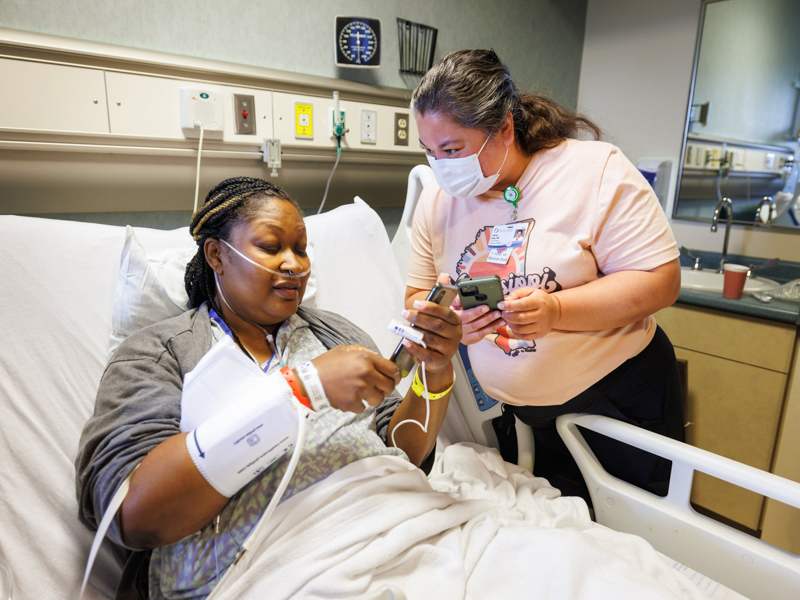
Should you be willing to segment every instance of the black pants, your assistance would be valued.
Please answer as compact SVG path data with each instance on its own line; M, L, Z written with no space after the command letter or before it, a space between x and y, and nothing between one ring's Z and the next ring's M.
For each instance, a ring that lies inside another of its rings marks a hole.
M505 432L509 423L513 425L512 414L533 428L535 449L534 475L545 478L565 495L581 496L591 505L588 489L574 460L556 430L555 421L559 415L571 413L584 413L608 416L681 441L685 441L682 394L678 368L673 348L666 334L658 327L649 345L642 351L585 391L562 405L552 406L521 406L503 405ZM582 433L603 467L611 474L625 481L662 496L667 494L671 465L670 461L581 427Z

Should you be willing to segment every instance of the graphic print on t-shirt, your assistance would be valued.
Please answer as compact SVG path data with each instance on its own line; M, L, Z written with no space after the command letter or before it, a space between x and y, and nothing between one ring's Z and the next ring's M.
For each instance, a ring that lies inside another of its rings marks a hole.
M556 280L556 273L548 267L544 267L541 274L526 274L525 264L528 245L535 223L532 218L514 223L517 229L526 229L522 241L516 240L509 247L510 253L505 264L490 261L490 256L497 256L497 251L489 245L495 226L486 226L478 231L474 241L466 247L457 263L455 271L457 281L466 277L475 277L496 274L501 278L504 297L513 290L523 287L533 287L541 289L549 293L557 291L563 288ZM486 336L488 340L492 341L508 355L513 357L523 352L536 352L536 342L516 339L506 325Z

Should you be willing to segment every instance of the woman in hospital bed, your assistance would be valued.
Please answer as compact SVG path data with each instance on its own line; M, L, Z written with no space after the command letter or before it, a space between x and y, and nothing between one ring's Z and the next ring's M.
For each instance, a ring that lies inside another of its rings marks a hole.
M199 250L186 268L185 283L192 310L134 333L116 351L103 373L93 416L85 425L76 462L80 518L95 530L120 484L132 473L130 487L108 535L115 543L132 550L117 595L149 598L205 598L239 554L243 543L260 518L286 470L290 453L268 466L257 463L265 445L274 444L282 433L270 432L274 417L264 417L242 397L227 398L231 406L187 431L181 429L183 380L220 339L264 371L263 394L281 406L300 401L311 416L297 467L282 497L286 500L352 462L379 455L404 456L418 466L432 455L453 382L452 358L460 338L460 319L448 308L425 302L405 314L424 334L425 347L407 341L408 350L425 365L427 391L441 396L431 403L427 433L416 427L393 428L404 419L426 420L426 404L412 388L402 400L393 387L401 381L398 366L377 354L373 340L345 319L327 311L299 307L311 269L301 207L281 189L260 179L238 178L223 181L209 193L203 206L193 216L190 230ZM214 441L250 425L259 432L234 448Z
M453 311L425 302L403 315L424 332L425 347L407 346L425 366L431 402L426 432L404 419L426 422L426 405L412 389L402 401L393 388L398 381L396 366L369 350L374 344L361 330L332 313L298 307L309 272L305 229L299 209L281 190L264 181L243 178L224 181L212 191L190 225L199 250L186 269L185 282L192 310L135 332L114 353L101 380L94 413L83 430L76 465L81 520L94 530L129 474L130 489L107 535L115 544L130 550L116 597L233 600L320 598L452 600L531 597L554 600L735 598L718 585L701 587L683 566L659 554L644 540L594 524L582 499L560 496L558 491L515 465L503 462L496 450L468 444L450 444L435 461L429 476L416 466L430 456L447 407L453 376L451 362L462 328ZM260 472L259 456L247 448L279 427L285 405L299 406L308 431L295 469L281 497L290 451ZM199 384L195 372L208 373L225 359L222 390L238 390L212 418L200 419L187 400ZM232 373L243 365L257 382L255 402ZM239 444L221 445L232 427ZM298 402L330 405L315 413ZM279 418L261 418L268 404ZM270 516L271 498L283 498Z

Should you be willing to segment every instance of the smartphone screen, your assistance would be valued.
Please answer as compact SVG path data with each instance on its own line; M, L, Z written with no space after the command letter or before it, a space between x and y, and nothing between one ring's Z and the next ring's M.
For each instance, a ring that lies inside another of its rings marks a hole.
M457 287L448 284L436 283L431 290L425 300L441 305L450 306L457 295ZM412 355L408 351L403 344L403 340L401 340L389 359L400 367L402 377L406 377L412 370L417 359Z

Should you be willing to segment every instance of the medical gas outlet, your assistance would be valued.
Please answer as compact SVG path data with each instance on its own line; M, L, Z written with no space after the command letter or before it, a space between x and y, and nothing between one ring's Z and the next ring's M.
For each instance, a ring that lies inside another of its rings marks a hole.
M301 103L295 103L295 137L298 139L313 139L313 104Z
M334 107L329 107L329 128L328 132L330 137L333 139L342 139L348 131L345 126L345 110L340 108L338 118L336 118L336 113Z

